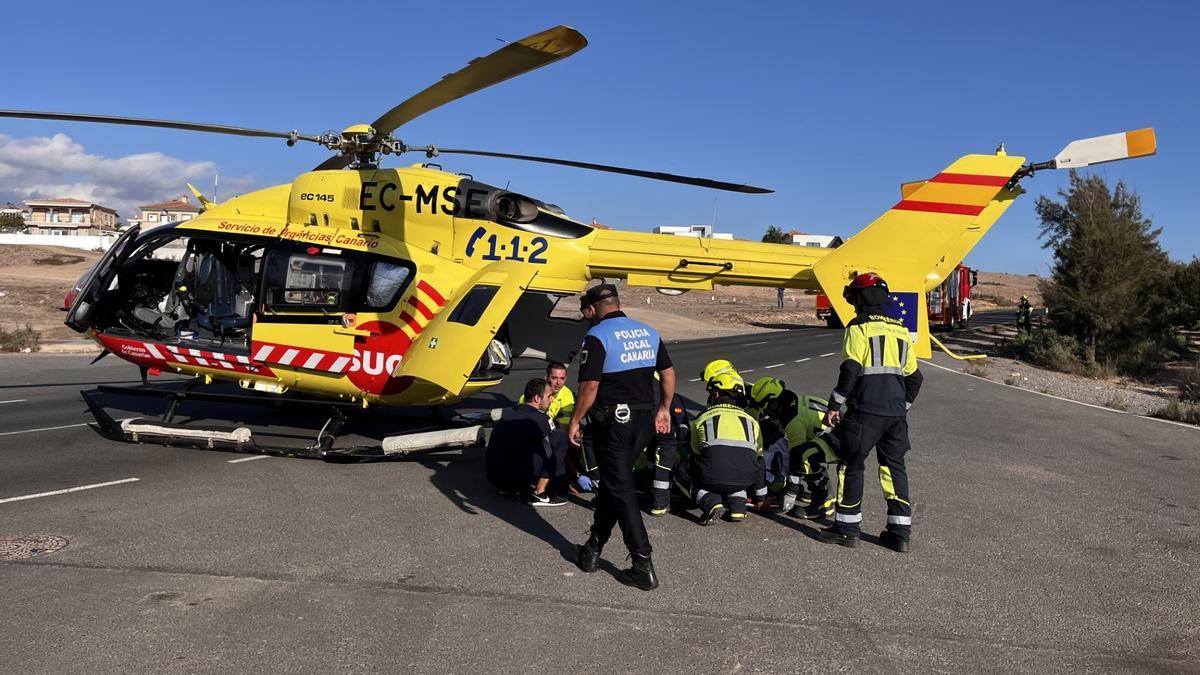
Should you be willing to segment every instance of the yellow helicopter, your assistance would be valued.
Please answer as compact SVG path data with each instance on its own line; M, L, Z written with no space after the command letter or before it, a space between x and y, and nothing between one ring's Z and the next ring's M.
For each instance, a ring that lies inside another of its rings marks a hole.
M557 299L583 291L591 279L616 277L669 292L711 288L717 284L825 290L844 321L854 312L837 291L858 271L875 271L886 277L920 356L931 352L924 293L938 285L1022 192L1017 182L1038 170L1080 166L1155 153L1152 128L1072 142L1052 161L1031 164L1003 152L964 156L929 180L903 185L901 201L836 250L596 229L569 217L557 206L427 164L395 169L379 167L381 155L409 153L477 155L549 163L746 193L769 193L769 189L673 174L527 155L407 145L392 134L399 126L441 105L573 54L588 44L574 28L558 26L511 43L451 74L387 112L373 123L318 135L128 117L4 110L0 116L151 126L318 143L336 154L295 180L217 204L192 189L205 209L198 218L142 231L131 227L92 269L71 305L66 324L96 340L106 351L152 372L167 371L197 376L195 382L232 381L257 395L297 392L353 405L417 406L450 404L500 383L516 355L529 349L566 361L574 354L587 325L550 316ZM196 433L134 423L118 427L124 438L186 440ZM202 444L259 450L240 429L197 438ZM331 452L332 433L322 431L316 454Z

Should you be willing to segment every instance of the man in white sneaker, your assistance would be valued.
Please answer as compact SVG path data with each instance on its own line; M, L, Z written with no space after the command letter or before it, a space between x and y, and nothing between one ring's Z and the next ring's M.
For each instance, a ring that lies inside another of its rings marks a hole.
M556 428L546 412L554 398L551 386L545 379L535 378L526 384L522 398L525 402L504 410L501 419L492 430L485 453L485 470L489 481L503 493L525 492L525 501L534 506L561 506L568 502L551 490L552 479L560 483L564 474L567 445L565 431Z

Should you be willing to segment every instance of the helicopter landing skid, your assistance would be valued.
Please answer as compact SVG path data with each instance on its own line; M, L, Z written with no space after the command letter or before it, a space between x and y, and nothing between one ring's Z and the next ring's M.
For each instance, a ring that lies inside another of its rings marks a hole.
M377 444L335 447L334 443L348 420L344 409L358 409L358 405L342 402L306 399L269 400L253 396L192 391L190 385L180 389L163 389L152 387L117 387L101 385L94 390L81 391L81 395L103 434L116 440L135 443L154 443L164 445L318 459L329 461L361 459L399 459L412 455L471 447L483 444L483 425L454 426L454 420L445 420L450 427L386 437ZM283 403L326 409L329 415L312 443L306 446L285 446L259 442L249 427L241 426L231 429L210 429L172 424L179 404L188 400L276 407ZM159 419L131 418L116 420L96 399L97 394L158 398L168 400L166 409Z

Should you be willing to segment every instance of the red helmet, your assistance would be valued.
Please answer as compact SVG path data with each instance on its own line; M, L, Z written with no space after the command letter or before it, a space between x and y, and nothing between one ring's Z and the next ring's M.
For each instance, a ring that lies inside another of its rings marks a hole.
M843 295L844 299L852 304L854 303L853 298L862 291L869 288L880 288L885 294L889 292L888 286L886 281L874 272L867 272L857 276L844 288Z

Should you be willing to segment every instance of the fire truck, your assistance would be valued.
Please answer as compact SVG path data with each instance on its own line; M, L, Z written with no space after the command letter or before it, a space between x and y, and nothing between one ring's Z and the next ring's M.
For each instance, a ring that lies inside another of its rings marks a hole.
M962 328L967 326L972 313L971 290L977 283L978 271L960 263L947 277L941 285L927 294L928 315L930 328ZM833 310L829 299L823 292L816 296L816 315L818 319L823 319L830 328L842 328L841 321Z

